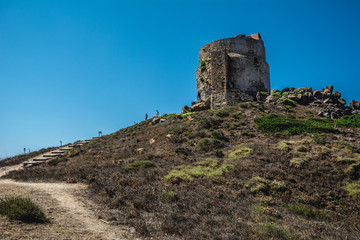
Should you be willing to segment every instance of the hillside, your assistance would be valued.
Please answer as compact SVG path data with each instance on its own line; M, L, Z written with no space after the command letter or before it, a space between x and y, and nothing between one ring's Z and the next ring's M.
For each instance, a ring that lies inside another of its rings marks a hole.
M25 181L65 181L69 183L81 182L89 185L92 199L100 205L111 208L103 211L99 217L116 225L128 225L134 227L139 237L153 237L157 239L360 239L360 180L360 130L360 115L356 112L338 119L325 118L331 116L336 118L348 113L334 99L328 103L290 97L294 91L306 95L306 89L289 90L282 93L275 91L269 96L263 92L261 102L245 102L215 110L207 110L182 114L165 114L159 119L153 118L77 147L71 155L62 156L42 165L10 173L5 177Z

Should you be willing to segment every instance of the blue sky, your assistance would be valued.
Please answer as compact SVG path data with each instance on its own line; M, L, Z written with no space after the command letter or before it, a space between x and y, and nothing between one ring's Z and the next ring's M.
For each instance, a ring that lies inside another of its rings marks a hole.
M152 117L158 108L160 114L180 111L183 106L196 100L196 79L195 74L198 63L198 51L205 44L218 39L260 32L265 44L271 77L271 88L296 87L311 87L319 89L331 84L340 91L348 102L353 99L359 100L360 32L360 1L303 0L299 1L242 1L214 0L200 1L175 0L135 1L65 0L59 1L41 0L0 0L0 108L2 113L0 120L0 158L20 154L24 147L35 150L40 148L59 145L60 139L65 143L96 136L98 131L108 134L143 120L146 112Z

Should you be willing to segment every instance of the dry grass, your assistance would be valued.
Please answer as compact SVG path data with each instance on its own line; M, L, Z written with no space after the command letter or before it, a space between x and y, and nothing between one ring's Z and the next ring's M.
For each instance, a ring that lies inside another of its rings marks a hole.
M351 164L336 161L339 157L339 151L345 147L335 145L336 140L345 138L358 148L357 144L360 134L358 129L343 130L335 134L322 134L332 147L325 151L321 150L322 145L316 144L302 135L288 136L260 133L253 118L265 115L264 110L274 113L284 110L275 105L264 105L260 111L257 103L247 104L243 103L227 109L218 115L219 111L204 111L192 115L193 120L183 119L169 119L163 124L149 125L149 120L121 130L110 137L105 136L81 147L78 155L59 162L55 165L47 164L22 171L10 173L12 178L26 180L65 181L71 177L79 182L88 183L94 200L114 209L108 216L118 224L125 224L133 226L139 235L167 239L264 239L274 238L315 239L359 239L360 235L352 226L358 223L359 208L358 203L346 190L346 183L353 183L357 181L344 172ZM329 218L324 220L324 225L307 221L302 215L296 214L284 207L290 204L304 204L321 212L326 210ZM254 212L253 204L259 204L276 209L277 214ZM128 171L127 166L140 161L150 161L152 166ZM306 161L298 167L290 166L290 159L305 157ZM169 131L184 142L171 141L166 137ZM214 155L214 150L220 148L227 157L223 158ZM241 135L244 131L254 133L253 137ZM186 146L187 155L179 151ZM241 111L241 118L232 115ZM224 123L234 127L224 128ZM155 139L155 143L150 144L149 139ZM136 150L143 147L142 153ZM268 222L277 222L274 226ZM226 137L226 141L218 139Z

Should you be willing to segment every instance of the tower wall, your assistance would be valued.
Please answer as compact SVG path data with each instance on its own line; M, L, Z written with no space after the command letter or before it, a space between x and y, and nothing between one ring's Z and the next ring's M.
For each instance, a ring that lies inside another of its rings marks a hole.
M212 107L216 107L237 102L252 100L258 91L270 91L270 81L269 66L265 58L265 49L264 44L259 34L256 34L248 36L240 35L236 37L218 40L205 45L199 50L199 66L197 70L197 98L198 102L209 100L210 98Z

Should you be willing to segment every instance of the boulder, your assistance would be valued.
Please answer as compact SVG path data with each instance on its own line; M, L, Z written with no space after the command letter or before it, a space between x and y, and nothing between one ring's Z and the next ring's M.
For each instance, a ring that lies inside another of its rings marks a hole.
M341 93L336 91L334 91L331 96L332 99L336 101L341 97Z
M300 103L306 105L313 101L314 99L313 95L311 94L313 93L307 92L303 93L297 95L298 101Z
M275 102L276 100L276 98L274 96L270 95L268 96L267 96L265 101L266 103Z
M341 98L340 98L337 100L339 104L344 105L346 105L346 100Z
M297 99L296 95L292 93L293 94L289 94L288 97L289 99L294 100L296 101Z
M290 90L287 86L286 88L282 89L281 93L288 92L290 92Z
M329 98L331 95L331 91L329 89L325 88L323 94L323 98Z
M314 90L316 91L313 91L313 96L317 99L322 99L323 97L323 92L318 90Z
M152 121L152 125L153 123L154 125L159 123L160 122L160 118L158 117L153 117Z
M334 88L333 85L328 85L330 86L326 86L325 91L327 88L330 92L331 93L332 93Z
M280 92L279 90L275 89L274 88L271 92L271 95L273 95L273 93Z
M209 108L206 104L205 102L199 102L201 103L197 103L193 105L190 109L191 112L196 111L200 111L209 109Z
M190 112L190 109L186 104L182 109L181 113L186 113Z
M290 90L292 92L294 92L295 88L293 87L291 87Z
M360 110L360 102L358 101L353 100L349 103L349 107L354 110Z

